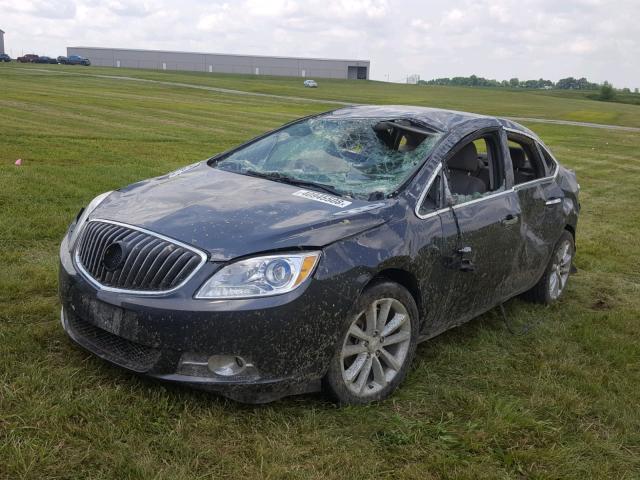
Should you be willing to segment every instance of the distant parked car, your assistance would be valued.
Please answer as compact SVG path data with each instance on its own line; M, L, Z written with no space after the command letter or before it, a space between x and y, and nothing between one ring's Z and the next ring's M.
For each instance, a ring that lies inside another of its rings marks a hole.
M33 63L46 64L56 64L58 63L56 59L46 56L39 56L38 58L33 61Z
M91 65L91 63L89 59L78 55L69 55L66 60L66 64L73 65L82 65L87 66Z
M32 54L28 54L17 58L17 61L21 63L36 63L36 62L39 57L38 55Z
M313 88L317 88L318 86L317 82L314 80L307 80L303 82L305 87Z
M57 62L60 64L67 64L68 62L68 57L64 56L58 56L57 58Z
M4 53L0 54L0 62L11 62L11 60L12 60L8 54Z

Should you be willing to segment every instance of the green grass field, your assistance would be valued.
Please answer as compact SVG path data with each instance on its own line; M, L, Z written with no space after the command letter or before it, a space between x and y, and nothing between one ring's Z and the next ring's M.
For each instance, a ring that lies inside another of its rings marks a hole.
M338 409L320 394L294 397L265 406L245 406L204 393L146 381L104 363L71 344L60 327L57 296L57 247L71 218L96 194L191 163L296 117L334 107L329 104L217 93L180 87L38 71L40 66L0 65L0 479L111 478L124 479L235 478L314 479L411 478L416 479L511 478L640 479L640 216L637 203L640 191L640 134L558 125L530 124L567 166L576 170L582 187L582 210L577 237L577 273L560 303L548 309L513 299L505 308L515 325L537 324L527 336L509 335L495 311L420 346L413 371L396 395L381 404ZM346 101L430 105L492 114L552 118L640 126L640 107L532 92L393 85L371 82L321 81L319 90L303 90L300 80L55 66L44 66L56 72L125 75L251 91ZM21 168L12 165L17 158L24 159Z

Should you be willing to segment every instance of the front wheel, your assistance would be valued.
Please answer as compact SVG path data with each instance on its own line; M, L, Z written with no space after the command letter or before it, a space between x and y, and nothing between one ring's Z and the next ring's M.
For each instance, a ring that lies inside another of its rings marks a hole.
M348 319L345 330L324 380L325 388L342 404L364 404L384 399L390 395L404 379L415 354L419 330L418 311L412 295L403 287L393 282L384 281L375 284L364 291L358 300L356 314Z

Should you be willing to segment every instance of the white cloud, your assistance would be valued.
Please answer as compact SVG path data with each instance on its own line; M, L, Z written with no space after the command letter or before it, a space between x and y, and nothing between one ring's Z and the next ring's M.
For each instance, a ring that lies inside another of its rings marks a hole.
M640 42L637 20L640 16L640 0L618 0L614 8L605 0L422 0L66 0L0 0L0 28L6 31L5 47L13 56L31 52L56 56L65 52L66 45L83 45L261 54L371 59L372 78L398 80L416 72L423 78L474 74L492 78L560 78L566 76L585 76L595 81L611 80L616 86L640 87L640 64L637 60Z
M72 0L34 0L6 1L0 1L0 10L3 12L3 16L7 14L11 15L16 13L21 15L39 18L66 19L74 17L76 12L76 3Z
M422 19L418 18L414 18L416 19L412 19L410 25L414 28L420 30L427 31L431 29L432 27L431 23Z
M589 40L584 38L580 38L570 42L568 46L569 51L576 54L585 54L593 52L595 49L595 45Z
M131 0L113 0L108 2L108 8L117 15L139 17L145 17L149 15L153 12L153 5L146 2L143 2Z
M233 15L231 13L231 9L228 4L224 4L215 7L208 13L204 13L199 19L197 23L197 29L205 31L216 31L225 29L230 27L230 23L233 19Z

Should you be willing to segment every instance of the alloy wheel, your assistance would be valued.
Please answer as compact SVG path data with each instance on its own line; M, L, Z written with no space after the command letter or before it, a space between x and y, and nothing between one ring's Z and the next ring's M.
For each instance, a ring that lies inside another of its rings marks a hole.
M560 296L566 285L570 273L572 258L572 251L570 242L565 240L558 248L554 256L549 277L549 282L548 286L549 290L549 295L552 300L556 300Z
M345 384L352 393L360 397L372 395L385 388L399 373L407 358L411 341L411 319L406 307L399 301L393 298L382 298L374 301L362 312L357 316L351 325L344 341L341 353L342 376Z

